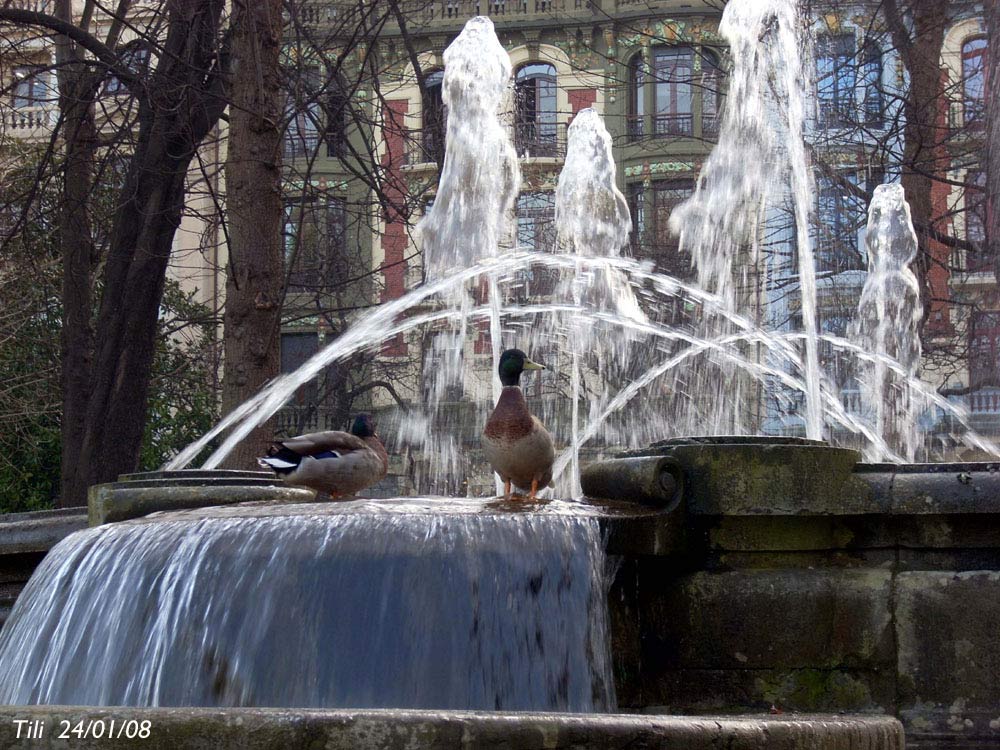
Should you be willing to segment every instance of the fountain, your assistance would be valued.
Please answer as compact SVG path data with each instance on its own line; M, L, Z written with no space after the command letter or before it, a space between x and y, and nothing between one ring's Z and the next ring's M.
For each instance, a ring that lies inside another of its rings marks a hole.
M820 335L810 314L810 267L802 270L803 333L765 331L744 313L724 282L763 208L742 205L780 175L795 196L800 233L808 223L808 177L802 151L801 70L791 1L730 0L722 24L732 43L737 88L754 110L727 112L720 150L678 220L699 264L700 287L619 255L629 228L606 131L597 112L582 110L573 122L558 197L557 252L497 251L518 180L516 159L496 114L511 67L486 18L473 19L446 54L448 149L436 203L422 226L427 282L370 313L296 372L279 378L154 475L135 475L91 490L91 529L68 537L46 556L0 634L0 703L0 739L14 741L15 721L60 719L93 727L114 717L104 706L128 706L127 717L148 723L147 747L173 747L187 736L211 737L211 746L462 747L730 747L901 748L901 724L876 714L896 713L918 732L946 734L954 723L997 734L986 709L996 692L989 668L961 672L960 687L935 682L926 664L947 658L939 632L919 619L924 607L941 611L977 590L996 590L996 572L982 572L982 549L999 545L981 519L1000 517L994 471L968 466L939 468L859 465L857 452L820 442L824 424L858 434L882 457L896 457L905 422L895 418L888 437L846 410L817 370L819 341L856 356L873 388L908 390L943 409L880 333L853 341ZM565 448L556 466L558 499L529 504L480 499L425 497L323 504L258 472L214 472L231 448L325 366L395 336L434 332L438 354L426 409L396 418L401 443L431 458L420 490L438 488L465 458L442 407L443 396L460 384L483 419L495 389L495 365L472 355L467 333L488 329L494 363L503 343L529 341L563 377L564 394L540 402L540 414ZM707 359L718 372L804 399L806 438L732 437L713 419L728 410L701 409L681 374ZM907 244L899 202L872 211L871 252ZM792 166L745 177L739 152L751 137ZM530 269L544 269L557 278L549 299L526 299L516 291ZM662 320L656 309L679 300L700 314L695 325ZM988 634L960 622L961 641L997 660ZM230 431L201 471L182 470L208 443ZM715 438L673 438L678 418ZM611 453L612 446L629 449L579 469L584 450ZM714 245L729 242L723 270L710 270ZM980 597L981 621L990 622L994 597ZM764 129L780 106L779 132ZM710 718L674 717L677 712L713 714Z

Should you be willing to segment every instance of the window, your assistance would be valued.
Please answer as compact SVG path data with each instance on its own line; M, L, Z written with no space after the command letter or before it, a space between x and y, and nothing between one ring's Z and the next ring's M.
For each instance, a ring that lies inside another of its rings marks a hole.
M986 240L986 216L985 173L981 171L970 171L967 175L966 180L967 186L964 192L966 236L967 241L975 245L978 251L971 249L966 252L965 265L965 271L969 273L986 272L992 269L992 260L987 253Z
M694 56L692 49L684 47L658 47L653 49L654 117L654 134L658 136L671 135L691 136L693 131L692 85Z
M876 44L868 42L863 48L861 59L861 75L863 87L863 123L875 126L882 124L884 119L884 100L882 86L882 79L883 71L881 50Z
M288 292L319 293L332 290L350 276L345 242L346 226L346 204L342 199L330 198L323 201L291 204L286 207L285 228L284 233L286 268L288 272Z
M327 157L340 157L347 155L347 133L349 98L338 91L328 96L325 117L326 123L324 137Z
M148 70L150 61L150 49L142 43L134 42L123 49L120 56L121 65L137 75L145 74ZM107 80L104 87L104 93L108 95L128 94L128 85L116 76L112 75Z
M818 41L816 54L818 111L818 127L823 128L844 127L852 121L856 82L856 68L854 59L855 47L854 35L822 36Z
M835 178L822 176L817 179L818 209L818 234L815 251L816 271L822 273L837 273L850 270L864 270L867 266L858 248L858 233L865 216L864 200L851 188L859 182L855 174L842 174Z
M552 65L540 63L530 63L519 68L515 77L515 88L517 116L515 126L515 142L518 154L528 156L557 156L556 70Z
M428 74L425 78L425 89L422 101L423 113L422 149L421 162L439 162L443 160L445 149L447 115L442 95L443 77L443 71L435 71Z
M555 208L553 192L525 192L518 196L516 205L517 243L522 249L529 250L551 252L555 248L556 236L554 220ZM525 278L528 296L545 296L553 292L557 276L556 269L532 266Z
M295 371L317 352L319 344L317 334L313 332L306 333L282 333L280 339L280 365L282 373L290 373ZM318 397L317 379L313 378L297 389L290 406L313 408L317 405Z
M676 206L688 199L693 194L693 180L686 179L659 181L652 183L652 210L647 239L644 240L645 252L641 254L653 260L660 271L682 278L691 277L691 257L680 255L678 238L673 235L669 227L670 216Z
M630 245L633 255L638 255L646 231L645 210L645 189L643 183L629 183L627 187L626 198L631 217L632 229L630 236Z
M29 108L38 106L55 99L55 93L51 91L50 83L51 73L39 65L18 66L13 69L13 107L18 108Z
M651 48L648 60L641 52L630 59L628 68L627 135L634 140L650 134L654 137L689 137L697 135L713 136L718 133L723 78L718 56L715 52L702 48L663 45ZM696 95L700 100L701 110L700 131L696 119Z
M1000 371L1000 311L973 313L970 334L970 359L969 366L971 387L994 386L998 385L998 371Z
M629 96L628 129L628 136L633 139L641 137L644 133L644 120L645 112L644 101L645 97L646 63L642 55L638 54L633 57L629 66L629 77L630 81Z
M315 68L303 71L302 77L293 82L289 95L286 113L288 121L284 139L284 159L291 159L314 156L318 148L321 117L321 108L318 95L319 73Z
M706 137L717 137L720 129L721 108L723 77L718 57L712 51L704 51L702 57L701 89L702 103L702 134Z
M986 39L980 37L968 40L962 45L962 62L963 106L964 122L966 126L979 129L983 128L985 111L986 67Z

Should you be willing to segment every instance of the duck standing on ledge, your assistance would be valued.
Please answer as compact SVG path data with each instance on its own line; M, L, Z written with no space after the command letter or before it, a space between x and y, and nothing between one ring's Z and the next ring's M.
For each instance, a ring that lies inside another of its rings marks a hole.
M552 437L538 419L531 414L519 383L522 371L545 369L543 365L532 362L519 348L502 352L498 369L503 389L499 399L483 430L482 437L486 455L493 469L504 483L504 498L510 500L512 483L516 488L529 489L528 498L534 499L539 488L548 486L551 481L555 453Z
M330 431L307 434L275 442L268 451L268 456L258 459L259 466L274 470L284 481L327 493L336 499L353 494L377 482L387 474L388 456L369 414L359 414L354 421L350 432Z

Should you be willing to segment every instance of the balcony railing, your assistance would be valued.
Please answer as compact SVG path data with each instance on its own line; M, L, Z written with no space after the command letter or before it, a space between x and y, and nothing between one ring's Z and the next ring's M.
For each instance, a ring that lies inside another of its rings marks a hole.
M572 10L589 9L589 4L582 0L442 0L426 1L416 0L408 4L427 22L440 19L465 20L476 15L488 15L494 20L501 20L507 17L528 18L539 16L549 16Z
M566 125L554 123L520 122L515 124L514 137L515 148L519 158L536 158L540 157L557 158L564 158L566 150Z
M294 131L290 131L285 134L283 141L283 156L285 160L312 157L316 152L319 142L319 134L315 131L310 132Z
M969 409L972 414L1000 414L1000 388L993 388L987 387L969 394L968 399Z
M694 123L692 114L658 114L654 116L653 124L654 126L654 136L660 137L667 136L692 136L694 131L693 128Z
M561 159L565 157L566 149L566 125L562 123L515 123L513 136L515 148L519 158L550 158ZM437 163L443 160L445 148L445 137L442 131L436 128L409 130L405 138L405 165L412 165Z
M28 107L26 108L18 108L9 110L4 116L5 124L14 131L13 135L19 135L18 131L32 131L49 127L54 119L54 107Z
M644 134L644 115L627 115L627 133L630 140L635 140L641 138Z
M53 9L53 0L12 0L5 6L12 9L44 13L51 13Z
M702 136L706 138L717 138L720 132L721 120L721 116L716 114L715 115L703 114L702 117Z
M445 146L445 137L443 131L438 128L429 128L427 129L417 129L409 130L405 136L405 146L404 161L405 165L431 164L443 161Z
M957 250L952 255L952 264L956 271L960 273L972 274L992 272L994 265L994 258L986 252L977 252L969 250Z

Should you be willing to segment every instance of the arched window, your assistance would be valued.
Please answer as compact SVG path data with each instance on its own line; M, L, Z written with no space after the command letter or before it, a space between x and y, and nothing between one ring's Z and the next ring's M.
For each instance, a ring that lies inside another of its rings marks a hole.
M638 138L644 135L645 100L646 63L641 52L632 58L629 65L629 85L628 134L630 138Z
M981 128L983 124L986 81L986 68L985 64L986 46L986 39L982 37L975 37L964 42L962 48L963 113L966 126Z
M423 155L419 161L438 162L443 159L445 148L446 121L447 117L442 95L443 71L439 70L428 73L425 77L422 104L423 118L422 145Z
M556 73L554 66L542 63L530 63L518 68L515 78L516 109L515 140L517 151L520 155L535 156L556 156L557 152Z
M654 92L653 110L654 120L654 135L676 135L689 136L693 134L693 111L692 86L694 62L693 50L687 47L661 46L653 48L652 57L652 69Z
M861 80L863 87L863 121L869 125L881 125L884 118L884 100L882 86L883 67L881 49L875 44L869 41L862 49L861 60Z

